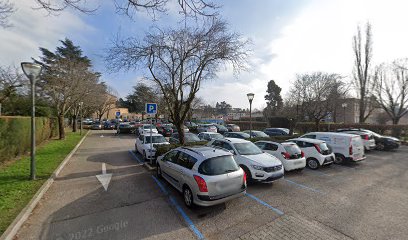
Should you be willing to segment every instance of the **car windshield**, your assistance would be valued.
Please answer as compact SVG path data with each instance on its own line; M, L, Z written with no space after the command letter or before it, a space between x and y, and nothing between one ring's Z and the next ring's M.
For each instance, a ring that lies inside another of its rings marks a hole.
M143 128L146 129L150 129L150 127L153 129L156 127L152 125L144 125Z
M202 141L194 134L185 134L185 140L189 142L198 141ZM177 137L178 139L178 134Z
M245 142L243 143L235 143L234 146L240 155L252 155L261 154L263 153L262 150L257 147L254 143L250 142Z
M244 138L250 138L250 135L246 133L242 132L236 134Z
M301 149L295 144L283 144L284 147L287 152L292 155L299 154L301 153Z
M269 137L268 135L261 131L252 131L252 136L259 137ZM251 132L249 131L245 131L245 133L249 134Z
M162 136L152 136L152 143L162 143L167 142L165 138ZM151 140L150 136L146 136L145 143L151 143L151 141L149 140Z
M239 170L239 166L236 163L233 157L234 156L221 156L219 157L211 158L206 160L202 162L198 169L198 171L200 174L212 176L217 175L228 174L226 173L234 172Z
M213 139L223 139L224 137L224 136L218 133L214 134L212 134L209 136Z
M320 144L319 145L320 149L323 151L330 150L330 149L326 143L322 143Z

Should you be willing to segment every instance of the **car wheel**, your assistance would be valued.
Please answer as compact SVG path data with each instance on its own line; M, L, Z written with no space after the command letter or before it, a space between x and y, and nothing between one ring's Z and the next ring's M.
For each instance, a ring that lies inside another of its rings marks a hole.
M307 158L307 167L309 167L309 168L314 170L318 169L320 165L318 161L317 160L313 158L309 158L308 160Z
M240 166L244 171L246 175L247 183L252 183L253 181L251 173L249 169L244 165L240 165Z
M385 149L385 145L383 143L379 143L376 145L376 149L382 151Z
M188 188L187 186L183 188L183 197L185 205L190 208L193 207L193 196L191 191L189 187Z
M335 160L333 161L337 164L340 164L345 162L346 159L345 158L343 155L335 155Z
M156 172L157 176L157 177L161 179L162 178L162 174L161 169L159 164L157 164Z

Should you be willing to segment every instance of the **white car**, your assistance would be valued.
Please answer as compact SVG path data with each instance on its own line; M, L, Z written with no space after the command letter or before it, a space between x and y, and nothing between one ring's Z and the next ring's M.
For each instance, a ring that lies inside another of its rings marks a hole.
M275 157L267 153L262 152L255 144L249 141L243 139L231 138L226 138L224 139L216 139L211 141L206 145L224 149L234 154L234 158L238 165L245 171L247 178L248 182L254 181L267 183L272 182L281 178L284 176L284 170L281 161Z
M197 135L201 140L210 141L214 139L222 139L225 137L219 133L209 132L202 132Z
M294 138L296 139L291 139L286 142L291 142L296 143L303 152L306 159L306 164L309 168L314 170L319 168L321 166L331 164L335 161L335 155L324 141L320 140L304 138Z
M310 132L300 137L303 138L308 138L321 140L326 142L332 149L336 157L335 159L335 163L341 163L347 161L352 161L357 162L365 159L364 145L360 136L359 135L343 133L333 132Z
M290 142L278 143L270 141L258 141L254 143L262 150L274 156L279 159L282 163L285 171L289 171L297 169L302 171L306 165L306 159L303 152L301 150L296 144L297 143Z
M363 141L365 150L370 150L375 149L376 145L376 143L373 134L367 132L357 131L342 131L342 133L345 133L359 135Z
M136 137L135 147L135 151L140 153L141 155L142 153L143 158L147 160L155 158L156 152L155 146L160 145L166 144L170 144L161 134L153 133L151 138L149 133L145 135L141 134L137 139ZM152 148L151 149L151 144L154 147ZM150 139L152 139L152 144L151 143Z
M149 131L152 131L152 133L156 133L157 135L158 131L157 128L153 125L148 124L144 124L138 128L138 131L139 135L147 134L151 132Z

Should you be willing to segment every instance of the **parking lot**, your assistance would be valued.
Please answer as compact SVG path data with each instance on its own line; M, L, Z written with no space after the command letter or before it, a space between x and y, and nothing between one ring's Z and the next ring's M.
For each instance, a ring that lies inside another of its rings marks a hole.
M74 158L66 168L57 182L46 195L43 204L36 209L25 226L17 236L22 239L138 239L142 238L163 239L192 239L196 238L215 239L405 239L408 234L408 165L407 160L408 149L405 145L396 151L386 152L371 151L367 153L367 160L358 163L326 166L314 171L307 169L286 173L284 178L270 184L253 184L248 186L247 195L221 205L206 208L200 207L189 209L185 207L180 194L164 181L156 178L154 172L147 171L139 162L142 158L138 154L130 153L134 148L134 135L114 135L113 131L94 131L86 140ZM113 173L112 181L106 193L95 178L102 161L106 163L108 172Z

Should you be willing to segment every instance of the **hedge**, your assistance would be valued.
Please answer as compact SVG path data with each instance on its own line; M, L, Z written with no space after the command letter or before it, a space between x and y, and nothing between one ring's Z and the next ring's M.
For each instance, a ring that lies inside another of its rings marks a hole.
M408 132L408 125L390 125L368 124L353 124L331 123L320 123L319 127L321 132L322 131L334 131L341 128L362 128L366 129L382 134L390 134L396 130L401 131L402 134L407 134ZM315 123L298 123L296 127L296 131L298 131L302 133L313 132L311 131L316 131L316 127Z
M31 117L0 117L0 164L6 161L14 158L29 151L31 147ZM57 135L58 129L56 119L52 118L38 117L36 120L36 143L37 145L50 138Z
M241 131L248 130L250 130L250 121L228 121L230 122L226 122L226 124L235 124L239 126ZM252 129L255 130L263 130L268 127L268 126L267 122L252 121Z

